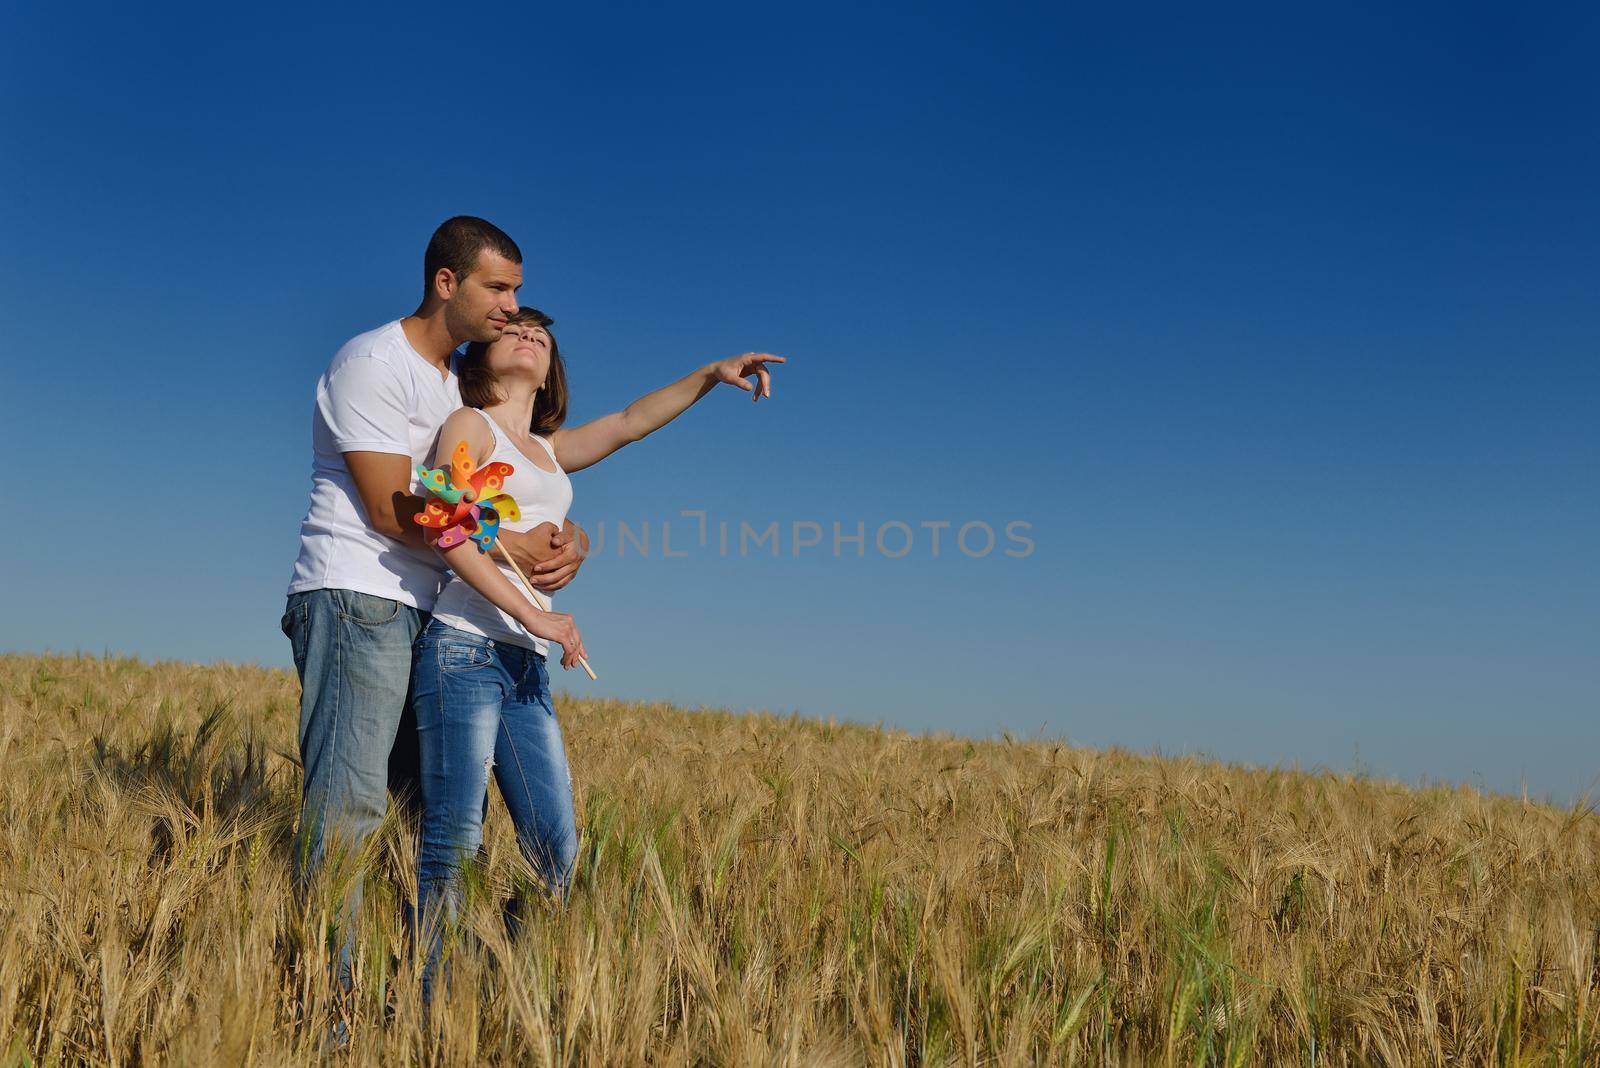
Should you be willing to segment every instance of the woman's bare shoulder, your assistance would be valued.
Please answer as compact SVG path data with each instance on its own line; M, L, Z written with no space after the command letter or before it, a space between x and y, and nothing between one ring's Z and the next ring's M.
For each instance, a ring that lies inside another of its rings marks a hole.
M494 448L494 436L487 424L485 414L479 409L463 406L450 413L441 426L436 450L439 455L448 456L452 453L456 444L464 440L473 454L481 463Z

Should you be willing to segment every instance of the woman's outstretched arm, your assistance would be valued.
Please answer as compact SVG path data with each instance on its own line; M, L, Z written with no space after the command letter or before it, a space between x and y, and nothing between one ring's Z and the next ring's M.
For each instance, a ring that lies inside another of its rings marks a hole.
M765 364L786 362L784 357L761 353L747 353L707 365L677 381L641 397L623 410L599 418L575 428L557 430L551 436L551 442L562 470L573 472L593 465L627 444L641 439L671 421L720 383L733 385L753 394L753 402L771 395L770 375ZM755 386L745 380L750 375L757 379Z

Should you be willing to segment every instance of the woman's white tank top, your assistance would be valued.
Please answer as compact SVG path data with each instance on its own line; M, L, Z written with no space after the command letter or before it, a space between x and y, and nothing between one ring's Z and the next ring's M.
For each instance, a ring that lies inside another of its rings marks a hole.
M514 470L502 489L516 500L521 518L515 523L504 523L501 529L521 533L547 522L561 528L573 498L569 476L561 469L550 444L542 437L534 437L549 455L554 471L545 471L521 453L491 417L479 411L494 433L495 445L489 460L509 463ZM513 618L501 611L465 582L451 574L434 607L432 616L455 628L498 641L507 642L545 654L549 643L526 632ZM491 554L510 584L526 597L519 579L496 547Z

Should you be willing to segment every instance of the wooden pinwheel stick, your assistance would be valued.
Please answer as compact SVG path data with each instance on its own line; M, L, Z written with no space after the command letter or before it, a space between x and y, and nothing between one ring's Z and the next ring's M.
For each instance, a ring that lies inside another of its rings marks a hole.
M550 603L540 592L536 590L513 558L497 538L495 544L502 556L511 567L538 608L543 611L551 611ZM586 658L580 656L578 663L592 681L597 681L597 676L589 664Z

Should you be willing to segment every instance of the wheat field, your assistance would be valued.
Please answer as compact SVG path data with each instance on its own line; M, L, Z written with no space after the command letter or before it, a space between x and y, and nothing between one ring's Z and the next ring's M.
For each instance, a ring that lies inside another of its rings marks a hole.
M397 811L371 846L357 993L342 1007L332 998L327 967L333 878L303 900L291 892L297 684L289 673L250 667L6 655L0 677L0 1064L530 1064L534 1065L1595 1064L1600 1051L1597 986L1599 825L1585 805L1566 810L1464 788L1412 790L1359 775L1268 770L1017 741L984 742L766 715L740 715L558 695L580 812L580 867L566 908L545 902L518 939L508 940L498 910L513 885L527 877L497 798L487 832L488 865L474 888L449 994L425 1016L400 910L415 888L414 843ZM349 1027L347 1047L328 1045L336 1013Z

